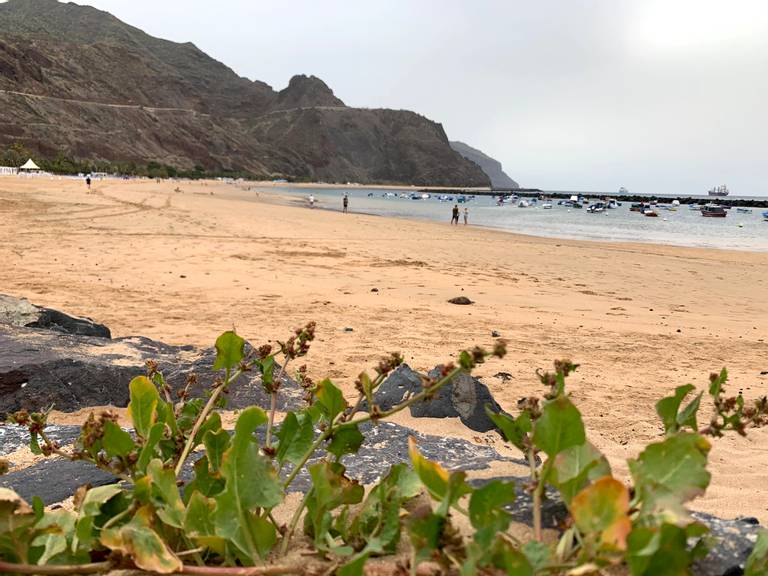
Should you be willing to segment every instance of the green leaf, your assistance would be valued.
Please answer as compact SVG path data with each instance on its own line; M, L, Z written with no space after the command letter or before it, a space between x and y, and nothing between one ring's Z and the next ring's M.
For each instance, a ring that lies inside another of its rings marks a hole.
M692 559L687 546L686 530L670 524L663 524L660 528L638 527L634 528L628 538L627 560L632 576L689 576L690 572L689 567Z
M238 366L242 359L244 358L245 340L239 336L233 331L227 331L217 338L215 345L217 355L213 368L214 370L229 369Z
M523 546L522 551L533 571L536 572L543 570L550 562L552 554L550 549L545 543L534 540L528 542Z
M656 403L656 408L657 412L661 418L667 434L676 433L682 426L688 426L694 431L698 430L697 421L697 414L702 394L700 394L681 412L679 412L680 406L682 402L689 393L696 388L692 385L686 385L677 387L673 396L666 397Z
M74 512L63 510L51 510L44 514L35 525L36 536L32 540L31 547L43 547L42 555L37 559L36 564L41 565L49 564L53 558L62 555L58 562L69 560L68 549L68 538L74 531L76 516Z
M667 438L662 442L648 445L636 460L627 461L634 481L636 494L641 504L641 512L646 515L651 514L661 514L670 522L681 522L687 519L682 504L705 492L710 480L710 473L706 470L707 456L711 446L704 437L693 433L679 433Z
M200 427L194 439L195 446L199 445L199 443L203 442L203 438L209 431L214 433L222 430L221 419L220 414L214 410L206 419L204 423Z
M326 447L327 452L335 455L338 459L345 454L352 454L357 453L365 438L356 425L343 425L334 432L330 444Z
M758 532L757 540L752 552L746 562L744 572L744 576L765 576L768 572L768 530L763 529Z
M182 567L181 561L177 558L160 537L151 527L151 521L152 513L150 507L141 507L132 520L119 528L111 528L101 532L101 543L109 549L120 551L124 556L132 558L137 567L144 570L161 574L168 574L180 571Z
M610 476L606 476L587 487L574 497L571 503L570 510L574 520L581 533L588 536L592 535L597 537L600 546L614 550L625 550L627 537L631 531L632 525L628 514L629 510L629 491L624 484Z
M580 413L567 396L561 395L543 405L541 416L534 422L533 431L533 443L551 458L554 458L557 454L570 447L580 445L585 442L585 431Z
M335 386L328 378L318 383L314 392L320 407L328 421L333 422L337 416L347 408L347 403L340 389Z
M538 554L538 542L530 542L524 547L522 552L507 542L501 539L497 539L496 544L492 552L491 560L493 565L497 568L502 570L508 576L534 576L535 572L534 567L531 563L529 553L534 553ZM548 558L548 552L545 546L545 550Z
M710 395L715 396L719 395L721 393L723 386L727 381L728 375L726 368L723 368L718 376L712 379L709 390Z
M136 469L141 472L145 471L149 463L155 455L155 449L162 438L165 428L165 424L162 422L157 422L150 428L148 437L147 437L139 455L139 458L136 465Z
M476 530L475 540L484 547L490 546L497 534L506 530L510 524L511 518L508 512L504 510L505 506L513 503L516 495L514 483L494 480L474 491L470 497L469 508L469 514L472 525Z
M111 484L94 488L88 490L80 505L78 512L78 517L76 522L75 535L73 546L74 549L82 542L85 548L90 548L89 544L91 540L94 523L94 519L101 514L102 506L123 491L119 484Z
M215 522L214 518L215 504L215 500L206 497L198 491L192 493L187 505L183 522L183 529L190 537L194 538L198 536L209 536L215 534Z
M214 473L218 472L225 452L230 447L230 436L227 431L219 429L216 433L209 429L203 437L203 441L211 470Z
M490 405L486 405L485 410L487 415L502 432L506 440L511 443L524 453L527 453L528 447L524 442L525 437L532 431L532 423L528 412L523 412L516 418L503 413L495 413L490 409Z
M573 497L586 486L589 482L611 474L610 466L606 458L589 441L577 446L573 446L560 452L554 459L547 481L557 488L566 504L570 504Z
M144 376L140 376L133 379L129 384L130 396L130 402L128 406L128 412L132 419L133 425L136 432L141 438L146 438L157 417L156 409L159 399L159 395L155 386L149 379Z
M193 480L185 487L184 494L185 499L188 499L190 495L196 491L207 497L212 497L224 490L225 482L219 473L212 474L209 468L208 456L204 456L194 463L194 468L195 474Z
M472 492L471 488L464 480L465 474L461 472L450 473L437 463L424 458L418 450L414 437L409 437L409 453L414 469L432 497L441 502L446 502L447 506L451 506L463 496Z
M104 425L104 429L103 446L106 453L109 458L117 456L124 457L131 453L136 447L131 435L125 431L112 421L107 420Z
M263 557L265 548L263 541L257 541L256 537L265 537L267 529L258 512L259 508L271 509L282 501L284 495L282 485L279 480L270 460L261 454L253 435L254 431L269 420L264 411L257 407L250 407L242 412L238 419L230 448L224 454L221 465L221 475L226 481L225 490L216 496L217 507L215 517L217 534L227 539L236 547L240 560L251 565L256 557Z
M162 461L154 458L147 467L147 475L151 481L151 492L157 515L165 524L177 528L182 528L185 514L185 507L181 499L176 481L176 475L172 469L164 468Z
M412 547L414 548L417 562L431 558L433 553L439 547L442 532L447 522L446 518L430 511L425 514L412 515L406 524Z
M314 438L314 425L310 415L303 413L296 414L288 411L275 436L279 439L276 455L278 461L281 465L286 462L298 465L312 445Z

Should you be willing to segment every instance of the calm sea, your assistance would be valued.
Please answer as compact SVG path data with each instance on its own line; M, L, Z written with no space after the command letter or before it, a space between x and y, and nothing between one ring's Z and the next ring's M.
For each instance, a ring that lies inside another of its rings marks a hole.
M646 217L629 209L630 203L625 201L621 207L592 215L584 209L573 209L555 204L550 210L541 209L541 203L527 208L520 208L512 204L497 206L495 198L479 196L460 206L463 216L464 207L469 208L469 224L536 236L601 241L623 241L755 251L768 251L768 222L764 221L762 214L765 209L754 208L751 213L740 213L733 207L726 218L707 218L683 205L673 212L658 208L659 218ZM350 211L393 217L449 222L454 202L438 200L441 193L431 193L432 197L426 200L414 200L398 197L405 190L331 188L315 189L281 187L277 188L255 188L259 193L289 195L306 200L311 193L317 200L317 208L341 211L343 194L348 194ZM389 192L397 197L385 196Z

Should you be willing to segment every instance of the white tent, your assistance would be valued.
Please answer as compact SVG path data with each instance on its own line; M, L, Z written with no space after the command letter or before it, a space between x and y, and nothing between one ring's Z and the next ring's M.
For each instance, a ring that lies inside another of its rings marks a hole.
M39 166L36 165L30 157L26 163L19 168L19 170L27 170L31 171L36 170L40 170Z

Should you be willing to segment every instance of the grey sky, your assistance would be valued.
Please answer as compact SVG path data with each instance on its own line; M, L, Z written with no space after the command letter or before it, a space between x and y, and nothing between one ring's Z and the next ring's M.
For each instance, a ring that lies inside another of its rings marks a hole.
M736 195L768 195L768 3L761 0L464 0L161 0L78 0L110 12L153 35L177 41L190 41L243 76L283 88L294 73L319 75L348 105L412 109L442 123L450 138L467 142L501 161L506 171L521 184L549 189L615 190L621 185L638 192L703 193L714 184L727 183Z

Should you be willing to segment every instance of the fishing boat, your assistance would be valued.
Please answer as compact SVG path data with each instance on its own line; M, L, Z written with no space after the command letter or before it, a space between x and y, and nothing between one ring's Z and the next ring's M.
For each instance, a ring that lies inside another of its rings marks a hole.
M689 210L698 211L702 210L701 209L701 206L698 204L694 203L689 205Z
M721 185L713 188L708 191L708 196L723 197L728 196L730 192L729 191L726 185Z
M768 211L766 211L762 213L762 215L765 221L768 222Z
M460 195L456 197L456 201L459 203L463 203L467 202L467 197L463 195Z
M542 203L541 208L544 209L552 209L553 207L552 201L546 200Z
M711 204L703 205L701 209L702 216L706 217L710 217L725 218L727 214L726 210L722 206Z
M601 213L605 212L606 208L606 205L602 202L596 202L594 203L589 205L587 209L585 210L589 213Z
M642 211L643 215L647 217L658 217L658 213L653 210L654 209L648 208Z
M630 211L635 212L643 212L645 208L645 204L643 203L632 203L630 206Z
M737 207L736 210L739 213L751 213L753 212L752 208L741 207Z
M529 202L528 201L524 199L520 199L517 205L520 208L526 208L530 206Z

